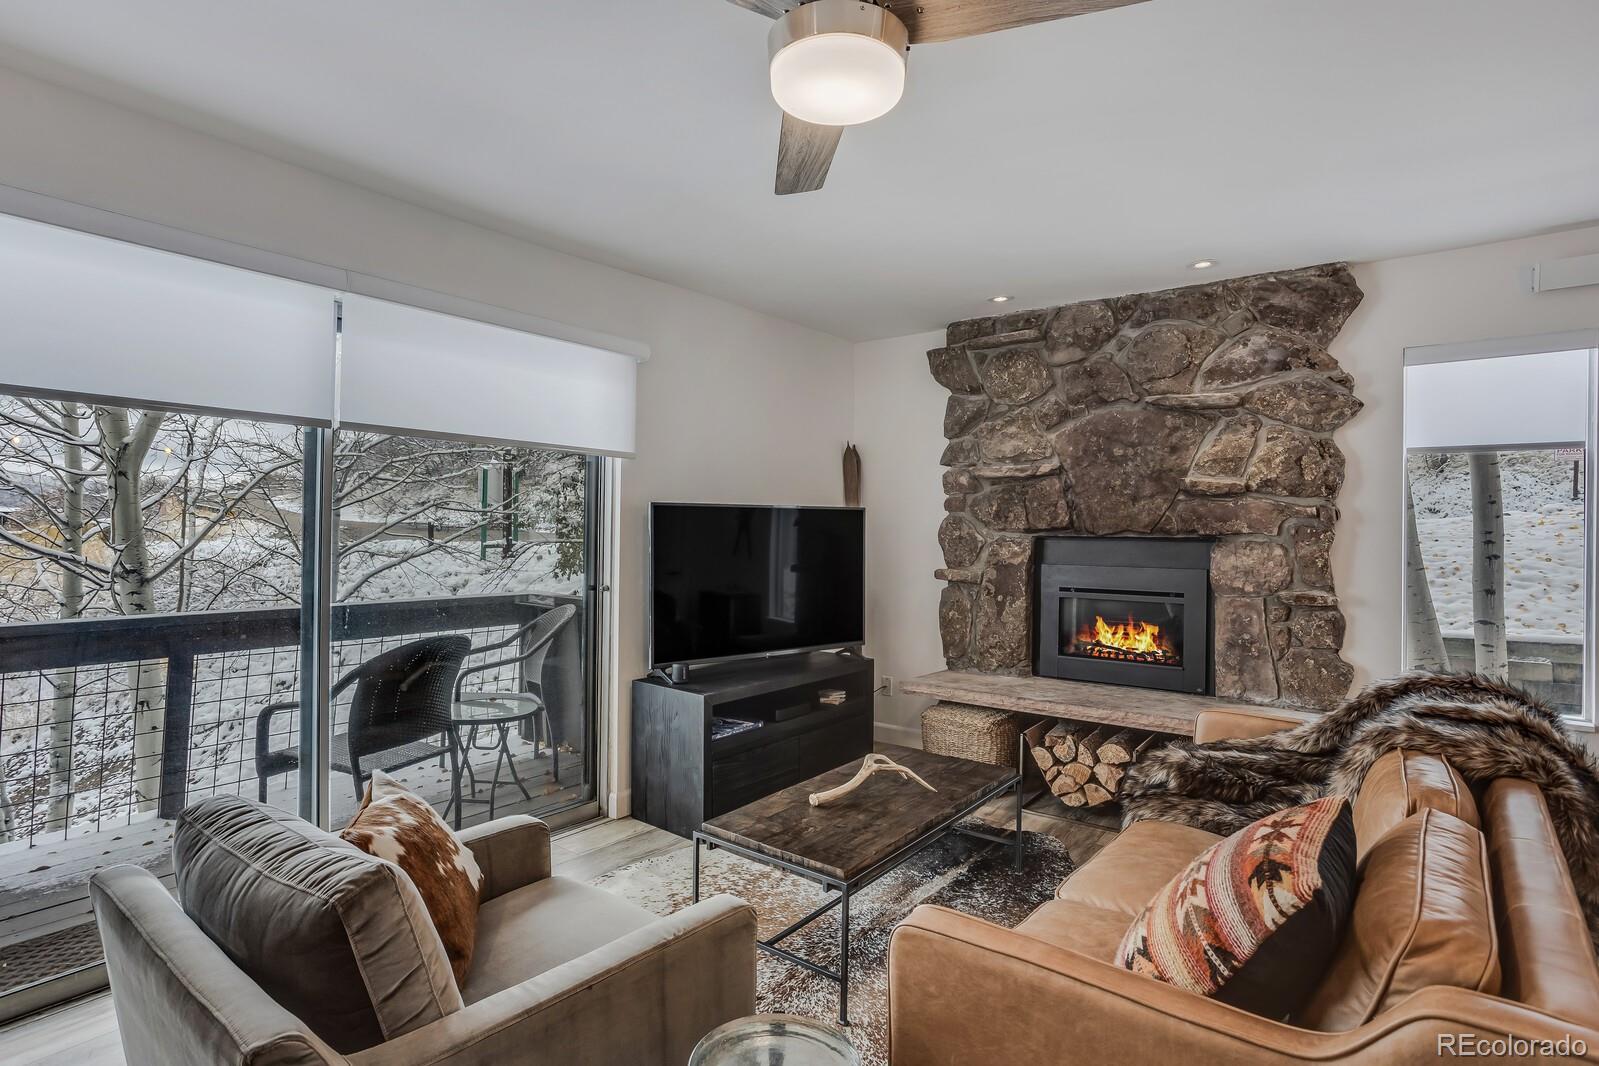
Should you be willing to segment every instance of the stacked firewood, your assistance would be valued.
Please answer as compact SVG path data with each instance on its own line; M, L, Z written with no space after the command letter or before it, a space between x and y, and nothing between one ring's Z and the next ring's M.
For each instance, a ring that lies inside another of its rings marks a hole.
M1127 768L1150 746L1157 736L1133 730L1094 726L1064 721L1042 721L1025 731L1026 744L1050 791L1068 807L1094 807L1114 801Z

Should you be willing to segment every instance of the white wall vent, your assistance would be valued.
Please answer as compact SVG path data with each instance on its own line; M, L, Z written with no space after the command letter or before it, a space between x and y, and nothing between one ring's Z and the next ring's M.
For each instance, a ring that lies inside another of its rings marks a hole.
M1565 258L1537 263L1532 270L1532 291L1540 292L1594 285L1599 285L1599 253Z

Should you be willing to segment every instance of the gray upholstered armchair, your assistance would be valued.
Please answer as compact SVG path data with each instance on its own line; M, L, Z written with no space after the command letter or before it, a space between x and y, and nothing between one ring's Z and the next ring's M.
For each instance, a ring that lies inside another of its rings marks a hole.
M548 828L529 816L507 817L461 832L485 876L476 953L467 979L458 986L415 887L396 865L374 858L294 817L247 800L223 796L192 806L179 821L173 847L180 905L155 877L138 867L116 866L96 874L91 885L123 1044L131 1066L498 1064L682 1066L700 1035L754 1008L755 920L750 906L724 895L661 919L597 888L551 874Z

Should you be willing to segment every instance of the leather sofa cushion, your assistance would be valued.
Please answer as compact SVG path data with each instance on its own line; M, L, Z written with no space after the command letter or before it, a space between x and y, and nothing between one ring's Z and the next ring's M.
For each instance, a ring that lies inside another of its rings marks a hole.
M657 921L657 916L604 890L567 878L553 875L484 903L478 910L477 941L474 963L461 991L468 1005L543 973Z
M1044 903L1016 927L1016 931L1052 945L1070 950L1102 962L1112 962L1118 946L1128 927L1129 919L1125 912L1100 908L1086 904L1056 899Z
M1208 743L1223 740L1256 738L1303 724L1305 719L1241 709L1219 709L1200 712L1195 724L1195 743Z
M1170 822L1145 820L1135 822L1062 883L1057 892L1057 898L1106 910L1119 911L1125 915L1124 930L1158 892L1202 852L1224 838L1206 831Z
M1479 831L1453 815L1429 807L1410 817L1381 839L1367 854L1351 925L1320 987L1294 1021L1307 1028L1340 1032L1358 1027L1420 989L1441 985L1497 994L1501 978L1485 842Z
M1499 927L1502 974L1501 995L1588 1027L1599 1027L1599 972L1583 912L1541 791L1528 781L1508 778L1493 781L1484 793L1482 805Z
M1400 749L1386 753L1374 763L1364 779L1354 804L1354 814L1358 862L1392 829L1423 809L1436 809L1455 816L1474 828L1482 828L1477 806L1466 782L1442 757Z
M237 797L219 795L188 807L178 820L173 841L173 863L179 899L185 912L225 954L269 995L341 1053L353 1053L424 1026L463 1008L463 1003L442 944L415 886L397 865L375 857L287 813Z

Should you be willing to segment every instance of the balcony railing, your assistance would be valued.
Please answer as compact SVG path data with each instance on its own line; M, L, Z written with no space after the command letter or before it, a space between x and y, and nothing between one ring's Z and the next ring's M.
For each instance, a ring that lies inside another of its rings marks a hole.
M173 819L188 802L220 792L255 796L254 724L261 707L299 694L300 610L290 607L234 611L64 620L0 627L0 712L5 742L0 751L0 787L5 793L0 852L129 825L148 818ZM333 676L383 651L424 635L461 632L477 647L502 640L542 612L571 598L505 595L345 604L332 609ZM581 653L582 625L571 625L549 657L542 678L553 713L571 720L563 735L588 750ZM501 677L492 671L472 677L473 690L525 689L519 667ZM281 746L292 747L298 738L297 713L281 715L272 724ZM335 732L342 731L348 698L335 706ZM293 808L293 797L280 786L278 803Z

